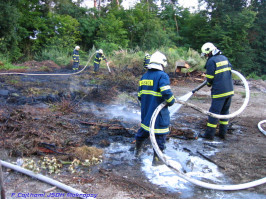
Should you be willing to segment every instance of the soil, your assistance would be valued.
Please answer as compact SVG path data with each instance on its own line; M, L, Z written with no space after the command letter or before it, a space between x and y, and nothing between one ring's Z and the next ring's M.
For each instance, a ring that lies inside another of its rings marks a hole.
M53 166L61 165L59 174L52 173L47 169L39 169L40 173L66 184L87 194L98 194L96 198L112 199L141 198L176 198L249 198L253 196L245 196L246 192L259 195L258 198L266 198L266 184L245 190L241 194L228 192L221 193L200 188L191 184L191 188L196 192L192 194L181 194L187 192L182 190L173 191L150 182L141 169L142 161L134 159L134 135L139 127L139 122L128 116L123 119L116 113L122 113L131 108L138 110L138 103L136 99L137 84L141 74L131 74L127 72L109 74L106 68L102 68L96 75L89 67L82 74L74 76L0 76L0 133L0 150L1 160L18 164L23 158L25 168L25 159L33 160L37 164L43 161L44 157L55 158L57 162ZM210 161L218 166L224 176L228 177L230 184L240 184L266 177L265 136L256 128L259 122L266 119L265 97L266 93L266 81L249 80L251 94L248 106L240 115L230 120L230 128L225 140L215 139L219 144L208 144L218 151L209 157ZM189 149L195 153L200 151L207 155L209 150L204 139L197 139L194 131L201 132L206 128L207 116L200 113L188 107L183 106L171 121L171 132L168 138L175 138L179 144L185 143L187 145L182 149ZM53 186L3 167L3 178L7 198L18 198L17 193L40 194ZM200 73L184 77L175 77L171 74L171 88L177 97L182 96L200 84ZM210 89L205 87L193 95L189 102L206 109L210 107ZM235 93L230 112L236 111L242 104L244 100L244 88L239 82L235 81ZM71 73L71 70L53 65L44 67L48 73L58 72ZM37 71L44 65L35 61L30 63L27 71ZM49 198L76 198L67 196L61 196L66 192L57 188L50 191L61 195ZM145 154L150 153L152 148L147 140ZM130 148L126 150L112 145L118 143ZM72 171L69 167L74 160L84 165L73 165ZM110 69L116 72L124 70L116 69ZM266 130L266 123L261 126Z

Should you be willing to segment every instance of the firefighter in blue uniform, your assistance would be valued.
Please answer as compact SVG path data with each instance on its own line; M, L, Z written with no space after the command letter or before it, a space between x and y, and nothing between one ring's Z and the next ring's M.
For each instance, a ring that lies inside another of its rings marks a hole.
M103 50L102 49L98 49L100 50L96 51L96 55L94 61L94 72L98 72L99 70L99 68L101 60L105 60L107 64L107 60L103 54Z
M78 71L79 67L80 58L79 57L79 53L80 47L78 46L76 46L73 52L73 66L72 67L73 71Z
M144 59L144 68L148 68L146 67L148 66L150 62L150 58L151 56L147 53L146 52Z
M146 73L142 77L139 83L138 98L141 103L141 127L136 134L135 157L138 157L140 153L142 144L145 139L149 137L149 128L151 117L154 111L162 102L166 101L168 105L161 110L155 123L155 130L154 130L157 143L162 152L165 148L166 135L170 132L169 131L170 117L168 107L174 104L175 98L171 90L170 85L170 80L168 75L164 71L164 69L167 65L167 61L165 55L157 51L152 55L150 59L150 63L147 67L148 69ZM159 157L154 150L153 165L158 165L163 164Z
M208 59L205 66L206 70L207 86L211 87L211 92L212 102L209 111L213 113L218 114L224 115L229 114L229 110L231 102L232 97L234 94L233 86L231 68L232 70L232 65L224 55L222 55L221 51L214 46L213 44L208 42L203 45L201 49L204 56L208 57ZM208 119L207 128L204 134L200 134L201 138L202 137L213 141L216 130L218 119L209 116ZM218 136L224 140L227 132L228 126L228 119L219 119L219 132Z

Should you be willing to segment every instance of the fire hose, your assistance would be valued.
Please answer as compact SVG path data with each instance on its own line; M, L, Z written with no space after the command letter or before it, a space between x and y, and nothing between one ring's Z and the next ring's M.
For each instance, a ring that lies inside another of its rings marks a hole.
M55 186L63 190L73 194L79 194L79 197L84 199L89 197L88 194L86 194L82 192L64 184L60 182L45 176L41 175L42 174L37 174L29 170L25 169L21 167L1 160L0 161L4 167L9 168L11 169L27 175L42 181Z
M264 130L263 129L261 126L263 123L266 123L266 120L262 120L264 121L260 121L258 124L258 127L261 132L266 136L266 131Z
M79 74L85 70L88 66L89 63L91 59L94 55L96 53L93 53L90 57L86 64L80 71L72 73L64 73L66 74L62 73L48 74L47 73L43 74L33 73L28 73L12 72L8 72L0 73L0 75L22 75L37 76L64 76L75 75Z
M220 190L240 190L249 188L257 186L266 183L266 177L250 182L241 184L233 185L220 185L209 183L204 182L199 180L197 180L189 176L182 172L169 160L167 158L162 152L158 146L158 145L155 138L154 130L156 118L163 107L166 106L166 102L163 102L156 108L151 118L150 125L150 132L149 130L150 135L150 139L153 147L155 151L161 160L180 177L198 186L209 189ZM192 104L190 104L180 100L176 100L176 102L193 108L205 114L216 118L223 119L227 119L232 118L236 116L242 112L246 107L248 103L250 97L248 84L246 80L239 72L233 70L231 71L235 74L243 81L245 89L246 95L244 102L240 109L235 112L231 114L225 115L218 115L204 110Z

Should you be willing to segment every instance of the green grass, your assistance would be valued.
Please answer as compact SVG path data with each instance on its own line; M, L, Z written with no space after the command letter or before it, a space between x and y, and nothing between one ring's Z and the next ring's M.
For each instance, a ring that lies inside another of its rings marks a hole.
M0 70L9 70L24 69L28 69L28 67L24 66L16 66L10 63L6 63L6 64L3 65L5 66L0 66Z
M10 63L8 57L7 57L4 55L0 54L0 70L10 70L21 69L25 69L29 68L25 66L17 66Z

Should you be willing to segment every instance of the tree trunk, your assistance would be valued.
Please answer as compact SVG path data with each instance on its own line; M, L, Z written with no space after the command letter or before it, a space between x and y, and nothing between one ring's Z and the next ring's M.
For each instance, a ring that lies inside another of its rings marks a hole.
M97 8L97 0L94 0L94 8Z
M175 14L174 13L174 17L176 28L177 34L179 31L179 29L177 19Z
M177 20L175 12L174 11L174 18L177 34L179 31L179 29ZM173 10L175 11L175 1L171 1L172 7L173 5Z

